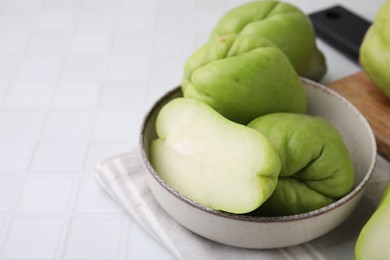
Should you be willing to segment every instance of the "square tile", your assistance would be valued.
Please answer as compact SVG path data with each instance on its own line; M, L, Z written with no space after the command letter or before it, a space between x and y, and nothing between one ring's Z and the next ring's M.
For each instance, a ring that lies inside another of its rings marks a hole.
M119 32L114 34L113 42L112 53L115 57L129 56L133 58L146 58L150 57L152 49L153 35L152 33L135 33Z
M0 17L0 31L6 32L27 32L33 30L38 18L38 16L37 12L29 12L11 11L7 11L9 12L4 12Z
M121 206L112 199L99 185L96 181L94 175L84 175L80 181L75 207L75 211L77 214L81 214L85 213L90 214L124 214L124 211Z
M29 156L31 152L32 144L28 142L16 141L0 141L0 173L8 173L11 171L21 171L27 168L27 163Z
M14 202L16 194L16 192L20 182L20 178L18 177L8 176L10 175L2 176L0 174L0 212L7 212L10 208L10 207Z
M99 106L104 109L136 109L142 106L146 99L146 95L147 91L146 84L138 83L106 83L102 87L100 99Z
M30 213L32 212L37 213L57 213L66 212L68 207L68 203L72 193L74 182L74 177L71 175L57 176L37 175L33 177L27 177L24 182L19 196L19 200L17 204L17 212Z
M187 11L188 12L170 12L164 13L160 12L157 17L157 21L156 32L161 35L166 33L173 34L188 34L188 32L193 32L196 27L196 13Z
M221 11L227 9L221 9L217 11L213 9L207 9L207 8L211 2L208 2L204 5L207 5L204 10L200 11L198 11L196 19L196 27L195 32L197 33L201 33L207 35L206 39L205 44L209 39L210 33L224 13L225 12ZM226 5L226 1L224 1L225 3Z
M52 100L52 107L71 108L90 108L97 105L100 88L100 84L89 81L68 81L62 80L57 88L54 96Z
M77 16L75 12L67 11L63 9L59 9L58 11L46 11L41 13L37 22L36 28L37 30L52 31L58 32L63 31L69 31L73 29L75 25ZM73 2L69 0L65 1L59 1L57 2L66 3L70 3ZM50 0L45 2L48 5L55 1Z
M154 13L149 11L145 12L141 12L137 11L137 12L130 13L128 12L120 14L117 19L115 26L115 30L117 31L130 32L150 32L154 29L156 17Z
M119 0L85 0L84 3L83 7L83 11L88 12L100 12L105 13L114 12L118 10L119 6Z
M0 9L3 10L7 7L7 3L8 5L7 1L3 0L1 0L0 3Z
M37 136L42 127L44 119L45 113L43 110L23 109L5 109L0 112L0 125L3 127L0 127L0 137L22 137L24 138Z
M215 0L211 2L207 0L197 0L196 4L196 8L199 13L209 12L214 14L217 18L218 19L231 8L233 8L239 5L240 4L238 0L229 1L223 0ZM246 1L244 1L239 0L243 3Z
M0 78L3 78L8 79L14 77L16 73L18 65L19 65L20 61L21 60L20 55L12 55L10 56L6 56L0 57ZM1 51L1 46L0 49ZM1 39L0 41L1 43Z
M153 50L153 57L158 58L181 58L186 59L192 54L195 49L195 39L194 35L190 34L157 34Z
M200 47L204 44L208 42L209 38L209 33L204 33L200 32L202 33L197 33L195 36L195 48L199 48Z
M133 11L143 12L148 11L146 12L151 12L156 10L158 6L159 1L157 0L145 0L141 1L122 1L121 5L120 10L125 13Z
M68 230L68 234L64 254L64 259L116 259L118 256L122 238L123 236L123 222L122 218L116 218L109 217L105 218L73 218Z
M185 64L185 58L177 58L175 59L153 59L151 67L151 82L149 88L149 95L147 95L146 108L150 108L154 102L168 91L180 85L182 77L184 72L183 68L183 64Z
M2 32L0 35L0 54L3 55L9 55L22 54L26 47L27 46L28 34L27 32Z
M174 87L180 85L183 74L184 73L183 66L185 63L185 58L180 58L182 59L176 58L178 59L154 59L151 66L151 77L152 83L158 83L164 85L169 89Z
M50 259L55 257L58 250L59 242L63 227L63 220L59 218L21 217L15 217L10 224L8 231L0 256L6 259Z
M65 65L64 69L63 74L65 80L93 80L98 81L104 79L106 70L108 65L108 61L106 57L100 56L86 56L82 57L72 56L67 59Z
M139 81L147 79L149 72L149 66L150 62L148 59L136 58L129 57L127 58L114 57L110 61L107 77L108 80L117 81L135 80Z
M12 84L11 82L14 81L9 78L5 78L5 79L0 78L0 106L2 106L5 101L7 95L10 88ZM1 61L0 63L0 68L1 66Z
M59 76L61 68L63 64L63 59L59 58L49 58L39 57L35 58L31 57L26 57L28 58L23 59L20 66L18 73L18 77L22 78L35 79L51 79L56 78Z
M83 110L51 110L47 118L42 134L43 137L54 138L77 139L82 139L86 134L87 127L89 122L89 111Z
M6 219L5 217L1 217L0 215L0 234L3 234L5 229L5 225Z
M55 86L55 82L51 80L22 80L15 80L14 84L11 87L5 100L5 105L11 107L26 107L30 108L33 107L37 108L41 108L47 105Z
M91 55L108 54L111 41L111 35L107 33L89 33L83 32L85 33L78 33L74 34L70 47L70 53L78 55Z
M47 11L54 11L56 12L61 11L66 12L72 12L74 13L81 9L82 1L83 0L65 0L67 1L59 0L46 0L44 4L43 9Z
M157 100L169 91L173 89L175 87L179 86L179 83L171 84L175 80L166 79L165 81L163 80L157 81L159 80L154 80L150 85L149 95L147 97L146 103L144 107L149 110Z
M93 141L88 144L84 161L84 172L86 173L93 174L96 166L99 162L111 156L122 153L129 152L133 148L129 142L117 141L109 141L105 142Z
M92 131L92 137L96 138L105 139L124 139L137 141L137 138L142 117L138 111L103 111L99 111L96 116L94 121L94 125Z
M36 55L57 55L61 56L66 54L68 49L71 36L71 34L66 32L35 32L31 37L27 50L29 54Z
M44 0L11 0L13 1L8 1L8 3L6 9L8 11L36 11L40 11L41 8L43 4Z
M115 23L116 17L117 16L113 13L105 13L87 12L83 12L83 14L79 19L77 24L75 30L79 32L111 32L112 29Z
M136 223L133 221L129 227L129 235L130 233L129 239L127 242L127 255L126 259L130 259L145 260L149 259L160 260L171 260L175 259L167 250L156 241L143 229ZM151 247L154 250L150 250Z
M78 170L80 162L80 156L82 153L83 147L81 143L77 142L62 142L46 141L42 141L37 144L32 160L31 166L31 170L35 172L45 172L50 171L70 173Z
M159 8L160 13L165 12L188 12L194 10L195 5L195 1L193 0L182 1L180 0L165 0L164 3L165 4L160 5Z

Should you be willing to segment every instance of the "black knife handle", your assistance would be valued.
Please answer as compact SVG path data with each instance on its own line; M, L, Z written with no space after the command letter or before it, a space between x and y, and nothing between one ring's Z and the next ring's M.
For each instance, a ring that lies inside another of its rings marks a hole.
M349 58L358 63L359 61L359 49L365 34L371 24L372 23L345 8L339 5L331 7L311 14L309 16L313 24L317 36L341 52Z

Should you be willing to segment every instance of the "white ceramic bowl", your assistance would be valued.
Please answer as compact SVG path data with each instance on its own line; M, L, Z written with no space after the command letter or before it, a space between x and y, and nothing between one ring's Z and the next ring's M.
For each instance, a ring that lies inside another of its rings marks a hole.
M162 180L153 168L148 160L149 148L152 140L156 139L155 126L155 120L160 108L170 100L181 95L180 88L172 90L158 100L146 116L141 129L140 142L140 147L147 174L149 186L156 199L169 215L182 225L195 233L212 240L229 245L247 248L276 248L296 245L316 238L332 230L342 222L352 213L362 196L366 185L373 171L376 159L376 146L373 132L365 119L351 103L333 91L321 85L306 79L302 79L309 96L309 114L320 116L332 123L342 134L351 155L355 169L355 187L349 194L337 201L327 206L311 212L296 215L277 217L258 217L243 215L237 215L214 210L192 201L177 192Z

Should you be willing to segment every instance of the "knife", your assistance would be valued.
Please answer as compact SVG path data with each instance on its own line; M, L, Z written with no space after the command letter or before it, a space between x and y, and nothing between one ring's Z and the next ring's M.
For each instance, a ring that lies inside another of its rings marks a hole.
M365 34L372 23L344 7L340 5L336 5L308 15L311 20L317 36L355 62L359 64L359 49Z
M354 104L366 118L374 131L375 136L379 153L385 158L390 161L390 100L375 86L363 69L362 71L338 80L332 83L328 84L328 87L337 92ZM341 6L337 5L314 13L309 15L315 29L317 36L355 62L359 65L359 49L365 34L371 23L358 15Z

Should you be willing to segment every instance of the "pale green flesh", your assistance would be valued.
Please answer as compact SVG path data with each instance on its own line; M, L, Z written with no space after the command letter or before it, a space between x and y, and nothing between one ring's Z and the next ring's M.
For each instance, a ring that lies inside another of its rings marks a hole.
M156 125L156 129L160 138L153 142L151 152L151 161L153 166L164 181L185 196L208 207L234 213L245 213L253 210L260 206L270 195L274 189L280 168L279 158L269 141L254 130L227 120L203 103L195 100L180 98L167 105L160 113Z

